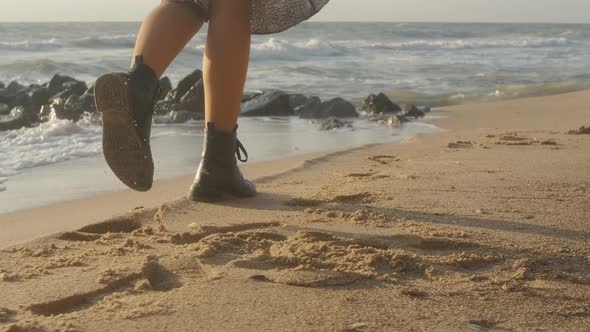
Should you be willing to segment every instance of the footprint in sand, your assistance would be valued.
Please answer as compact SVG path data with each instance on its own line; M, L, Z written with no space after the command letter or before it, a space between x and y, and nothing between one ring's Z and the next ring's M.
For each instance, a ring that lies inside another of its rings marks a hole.
M379 164L383 165L387 165L393 162L396 162L401 160L401 159L395 156L389 155L378 155L369 157L368 156L368 160L376 162Z
M456 142L451 142L447 144L447 148L457 149L472 148L474 144L470 141L454 141Z

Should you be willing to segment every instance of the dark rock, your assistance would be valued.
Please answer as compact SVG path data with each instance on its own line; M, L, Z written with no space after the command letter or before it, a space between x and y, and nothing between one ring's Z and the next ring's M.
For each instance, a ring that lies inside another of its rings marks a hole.
M189 90L181 99L180 102L184 107L188 111L203 114L205 113L205 103L204 86L202 78L194 85Z
M16 95L25 91L27 88L26 86L22 85L16 81L13 81L9 83L9 84L5 89L6 91L15 95Z
M63 84L62 85L62 89L72 91L73 94L79 95L83 95L88 89L88 88L85 82L79 81L70 81Z
M49 90L51 95L54 95L61 91L67 89L64 86L65 83L74 82L81 82L71 77L63 75L55 74L49 82L48 85ZM82 95L83 92L78 93ZM74 84L76 83L72 83L70 84Z
M7 115L9 114L11 110L9 105L1 103L0 104L0 115Z
M413 117L415 118L424 117L425 113L413 104L406 104L403 109L403 110L402 114L407 117Z
M331 118L324 119L320 124L320 130L323 131L327 131L335 129L347 128L351 128L352 126L351 122L346 122L334 117L329 117Z
M294 111L296 115L300 115L301 113L305 113L310 112L317 107L322 103L320 98L316 96L314 96L307 99L306 103L295 108L294 107Z
M568 134L573 135L590 135L590 126L587 127L583 126L576 130L572 130L568 132Z
M323 102L316 106L299 112L299 116L302 118L321 119L331 117L347 118L348 117L358 117L358 114L353 104L339 97Z
M76 122L80 120L85 113L94 113L96 112L93 95L84 95L80 96L72 93L67 99L61 98L53 99L50 105L50 111L53 112L58 119L67 119ZM43 110L39 116L45 120L46 116L47 110Z
M310 98L302 94L293 94L289 95L289 103L291 107L291 108L296 109L308 103L308 102Z
M276 90L272 90L241 104L241 116L289 116L294 115L294 111L291 107L289 101L289 95L282 91Z
M37 121L37 116L33 110L28 106L19 106L12 109L8 115L0 116L0 131L9 130L13 130L31 126L31 125Z
M160 124L177 124L184 123L190 120L202 120L203 116L194 112L186 111L174 111L168 113L164 115L158 115L154 116L154 122Z
M181 111L185 111L184 106L180 104L170 100L164 100L162 101L158 101L155 106L154 109L154 114L157 115L164 115L171 112Z
M44 105L40 108L38 117L40 122L46 122L50 120L53 112L52 113L53 109L51 105L47 104L48 105Z
M26 93L28 88L13 80L9 85L4 88L0 88L0 103L4 103L10 105L17 105L19 101L16 101L17 97L24 95Z
M49 88L47 87L40 87L32 91L31 96L31 100L32 104L37 106L40 108L41 106L49 103L50 93Z
M379 93L378 95L372 94L365 99L362 104L362 110L369 114L393 113L397 113L402 110L399 105L394 103L383 93Z
M245 92L242 99L242 103L249 101L253 99L262 95L264 93L261 91L252 91L250 92Z
M94 83L92 83L92 85L88 87L88 88L84 93L84 94L89 95L94 95Z
M2 82L0 82L0 89L4 89L5 87L4 83Z
M181 80L178 84L176 88L168 93L165 99L174 101L179 103L181 98L200 80L202 79L202 73L200 70L196 70Z
M159 100L164 100L167 95L172 91L173 87L171 81L169 77L166 76L160 79L160 93Z

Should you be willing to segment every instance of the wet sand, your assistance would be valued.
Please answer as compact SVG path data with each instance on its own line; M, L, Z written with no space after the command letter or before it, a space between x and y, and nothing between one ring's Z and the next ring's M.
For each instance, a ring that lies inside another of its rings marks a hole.
M435 110L435 114L449 116L435 123L445 129L443 133L413 136L399 144L375 145L332 154L308 156L296 161L266 164L267 170L249 170L257 179L260 195L254 199L229 201L222 204L203 204L171 199L184 192L186 178L158 184L152 197L139 199L129 192L28 212L48 223L63 223L65 232L0 251L0 330L30 329L68 331L137 330L277 331L288 330L357 331L428 330L522 330L585 331L590 325L590 135L575 135L568 132L590 123L590 92L585 92ZM93 213L97 220L124 208L130 210L140 206L146 207L75 230ZM22 224L21 234L37 232Z

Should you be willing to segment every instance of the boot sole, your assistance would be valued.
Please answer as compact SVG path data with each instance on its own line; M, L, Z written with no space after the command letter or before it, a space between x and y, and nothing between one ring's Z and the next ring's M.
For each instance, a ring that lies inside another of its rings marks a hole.
M249 195L241 195L230 191L222 190L204 190L196 191L192 188L187 197L190 200L194 202L211 203L215 203L229 200L233 199L248 198L253 197L257 194Z
M138 191L147 191L152 188L154 168L149 142L144 142L135 129L137 125L130 112L130 102L128 97L127 76L122 73L104 75L98 78L95 84L95 101L98 112L102 114L103 128L103 153L108 165L117 177L127 186Z

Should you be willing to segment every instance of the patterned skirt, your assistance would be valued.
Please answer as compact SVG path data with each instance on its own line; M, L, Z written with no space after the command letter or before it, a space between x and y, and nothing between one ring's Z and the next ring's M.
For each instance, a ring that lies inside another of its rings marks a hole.
M321 10L330 0L252 0L251 34L267 34L278 33L296 25L301 22L310 18ZM190 3L194 5L196 11L204 21L208 21L209 17L209 10L210 2L216 0L162 0L165 2Z

